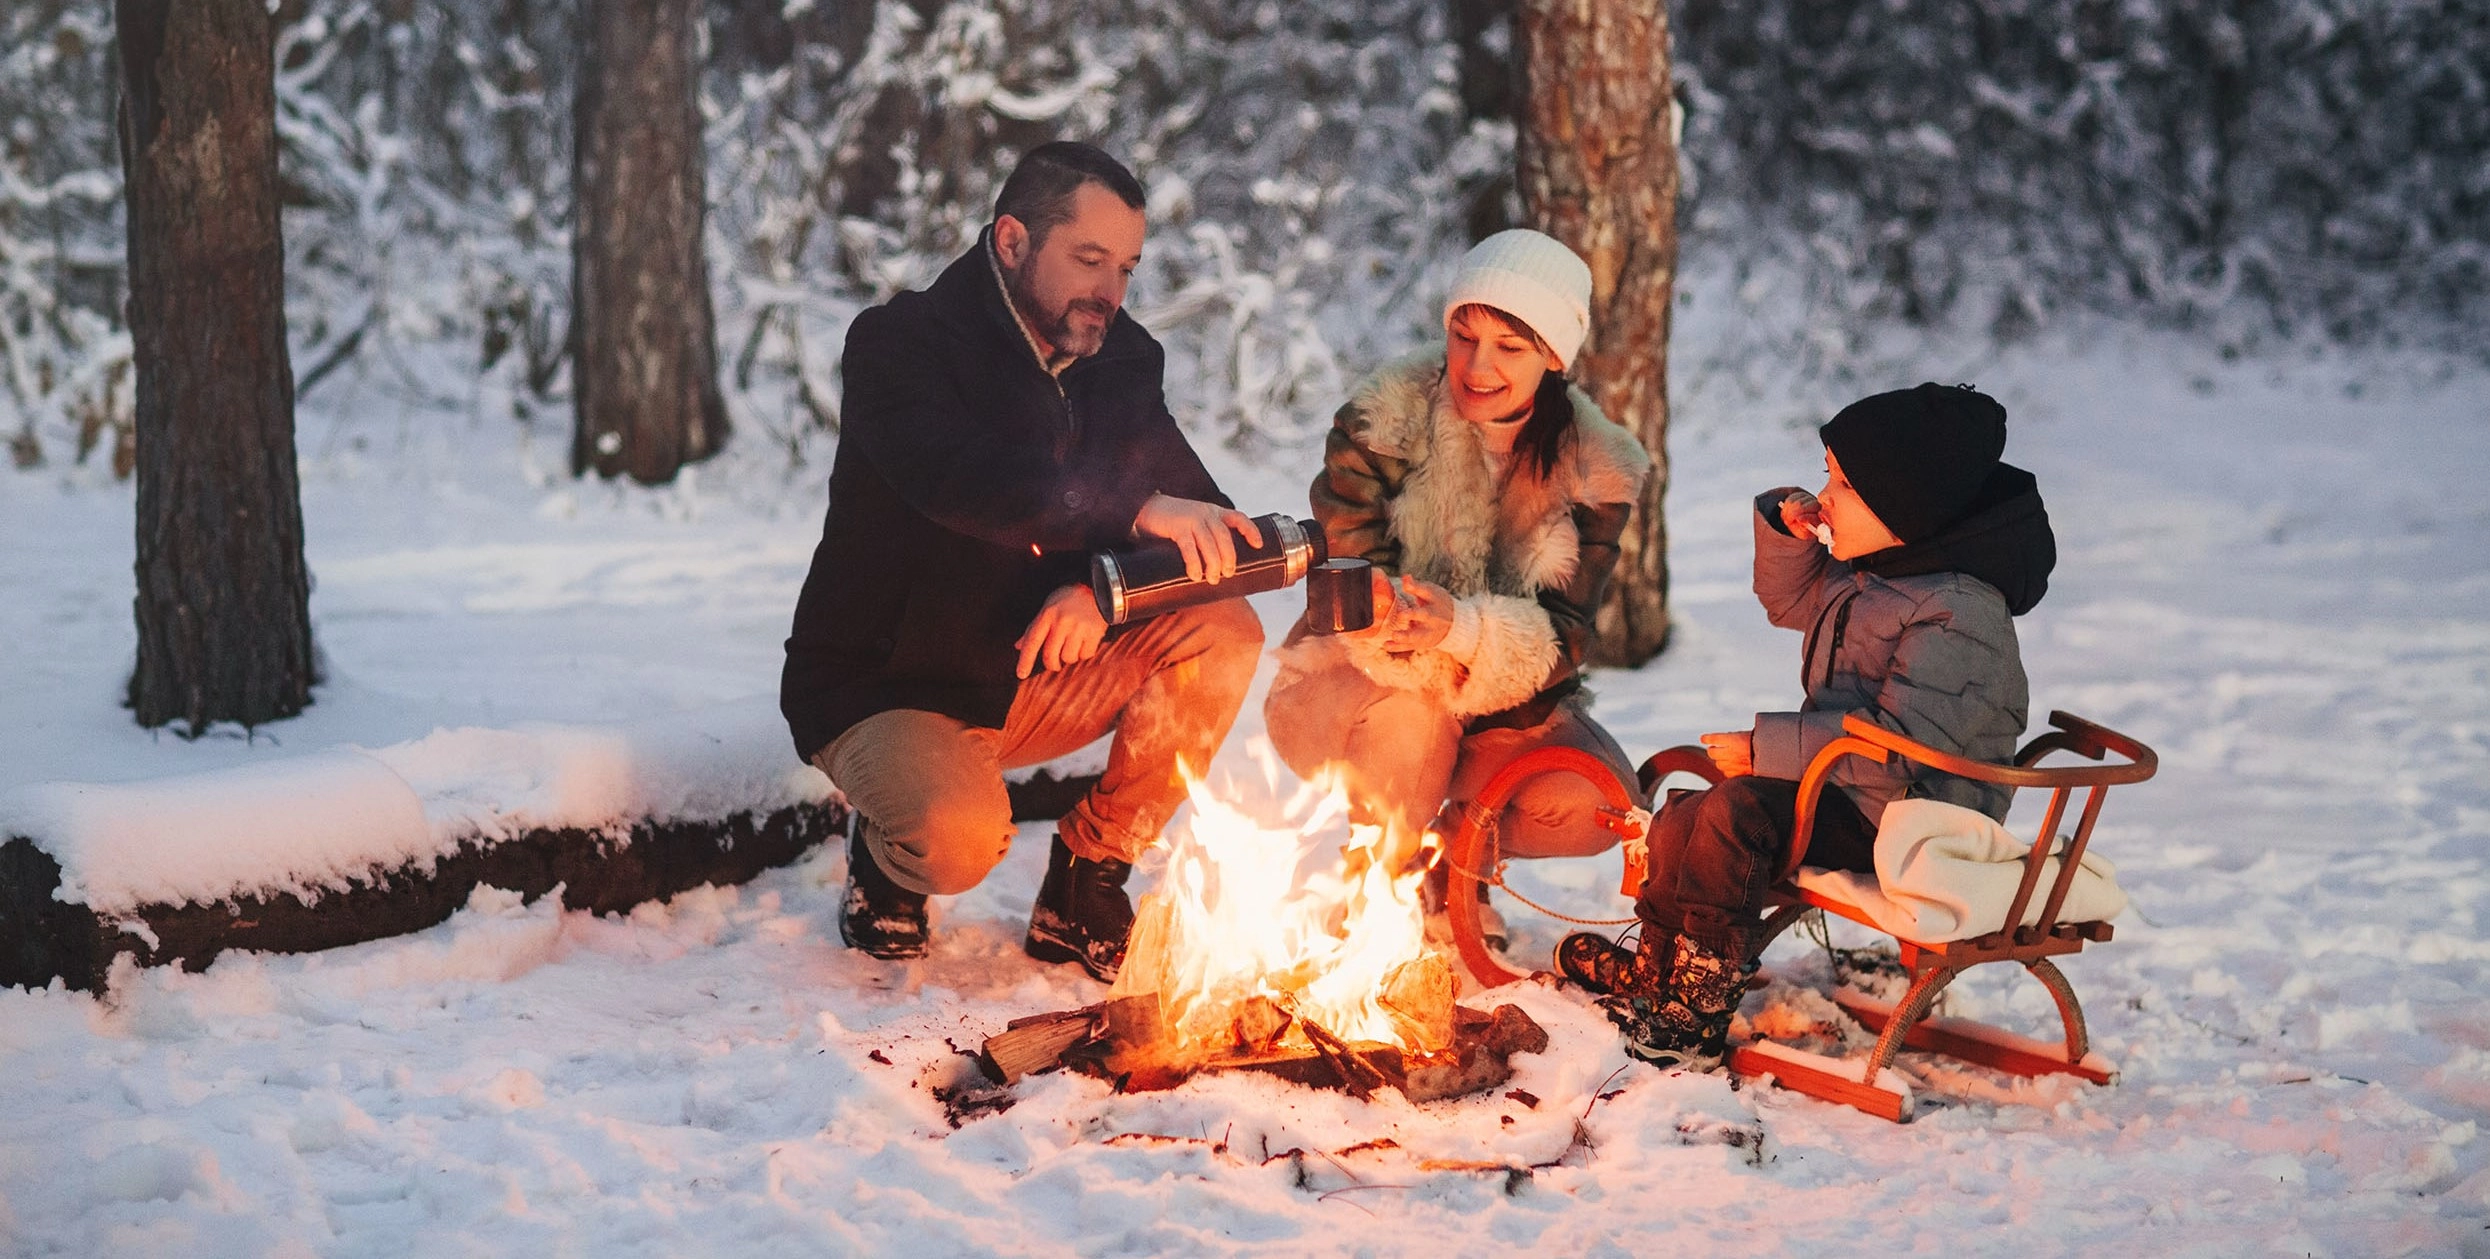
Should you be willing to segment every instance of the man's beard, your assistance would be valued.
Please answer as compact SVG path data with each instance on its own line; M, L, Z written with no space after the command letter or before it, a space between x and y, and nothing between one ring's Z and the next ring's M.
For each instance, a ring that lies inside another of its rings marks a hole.
M1058 309L1048 309L1030 285L1029 273L1034 269L1032 261L1016 269L1004 268L1006 287L1019 314L1055 353L1080 358L1095 354L1101 347L1106 331L1117 311L1114 306L1088 298L1074 298ZM1094 329L1075 325L1071 317L1076 311L1097 315L1098 323Z

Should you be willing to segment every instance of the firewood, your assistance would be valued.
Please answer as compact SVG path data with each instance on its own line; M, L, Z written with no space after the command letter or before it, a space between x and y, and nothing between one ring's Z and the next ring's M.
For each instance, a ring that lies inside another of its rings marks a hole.
M1136 907L1136 919L1129 935L1124 963L1108 992L1111 999L1167 992L1177 987L1166 967L1171 956L1172 906L1166 894L1152 893L1141 897Z
M1349 1046L1314 1020L1300 1016L1296 1022L1317 1051L1338 1076L1343 1087L1360 1100L1372 1100L1372 1085L1388 1084L1392 1081Z
M1266 1075L1308 1087L1352 1092L1342 1081L1342 1071L1322 1051L1293 1047L1258 1058L1220 1060L1211 1068L1223 1072L1236 1071ZM1358 1060L1380 1073L1385 1083L1398 1087L1401 1059L1398 1050L1388 1046L1377 1046L1358 1050ZM1350 1067L1350 1072L1361 1080L1371 1078Z
M1520 1053L1540 1053L1547 1049L1551 1039L1545 1029L1518 1006L1508 1004L1496 1007L1490 1017L1490 1024L1481 1040L1502 1057Z
M1247 1056L1267 1053L1273 1050L1292 1022L1292 1016L1268 996L1256 995L1237 1005L1232 1022L1234 1048L1238 1054Z
M1488 1046L1500 1056L1544 1052L1549 1042L1547 1032L1518 1006L1500 1005L1491 1014L1460 1005L1455 1008L1456 1040L1473 1040Z
M1406 1061L1402 1093L1412 1102L1422 1102L1470 1094L1501 1084L1512 1076L1504 1054L1484 1044L1464 1038L1444 1052Z
M1098 1034L1105 1021L1099 1006L1016 1019L984 1044L984 1053L995 1077L1007 1086L1026 1076L1059 1066L1066 1051Z
M1388 972L1378 1002L1392 1022L1399 1041L1422 1052L1440 1051L1453 1043L1455 999L1458 993L1458 981L1443 955L1430 950Z
M1139 1050L1157 1045L1168 1038L1163 1009L1157 992L1146 992L1137 995L1113 997L1098 1007L1104 1017L1104 1036L1122 1050Z

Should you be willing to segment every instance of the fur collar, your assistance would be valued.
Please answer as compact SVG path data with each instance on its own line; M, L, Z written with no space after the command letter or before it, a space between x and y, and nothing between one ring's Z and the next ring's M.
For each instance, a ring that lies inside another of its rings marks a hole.
M1453 408L1440 351L1390 363L1361 386L1351 400L1345 426L1350 437L1375 454L1404 461L1409 469L1399 493L1385 503L1392 536L1401 543L1405 571L1464 596L1491 593L1525 597L1568 583L1579 563L1579 535L1571 520L1572 506L1636 501L1652 462L1634 435L1608 419L1578 386L1567 386L1574 411L1573 438L1554 472L1543 481L1530 466L1519 467L1500 489L1477 427L1463 420Z

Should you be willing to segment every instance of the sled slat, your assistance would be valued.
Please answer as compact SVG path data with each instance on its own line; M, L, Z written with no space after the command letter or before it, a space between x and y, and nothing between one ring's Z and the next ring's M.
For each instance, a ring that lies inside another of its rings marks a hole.
M1913 1100L1907 1087L1886 1088L1861 1082L1855 1065L1798 1051L1766 1040L1734 1048L1728 1063L1731 1070L1743 1076L1771 1076L1783 1087L1810 1096L1848 1106L1893 1122L1907 1122L1913 1113ZM1880 1080L1899 1080L1890 1070L1880 1073Z
M1906 1048L1938 1053L2016 1075L2035 1077L2053 1074L2070 1074L2097 1084L2110 1084L2117 1074L2098 1054L2088 1054L2082 1062L2069 1063L2061 1047L2022 1037L1970 1020L1929 1017L1910 1027L1903 1042ZM1882 1032L1892 1013L1892 1004L1842 989L1832 994L1837 1005L1872 1032Z

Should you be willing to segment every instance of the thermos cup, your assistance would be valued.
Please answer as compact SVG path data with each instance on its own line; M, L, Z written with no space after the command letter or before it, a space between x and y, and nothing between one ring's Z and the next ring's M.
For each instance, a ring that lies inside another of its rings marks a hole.
M1097 552L1091 559L1091 588L1099 611L1109 625L1121 625L1180 608L1277 589L1294 584L1326 559L1324 534L1314 523L1276 513L1254 518L1263 541L1260 547L1247 546L1242 536L1237 536L1237 570L1233 576L1217 583L1188 579L1181 551L1171 540L1152 538L1125 549Z
M1308 577L1306 627L1312 633L1340 633L1360 631L1372 627L1374 612L1373 569L1369 562L1360 558L1331 559L1312 570Z

